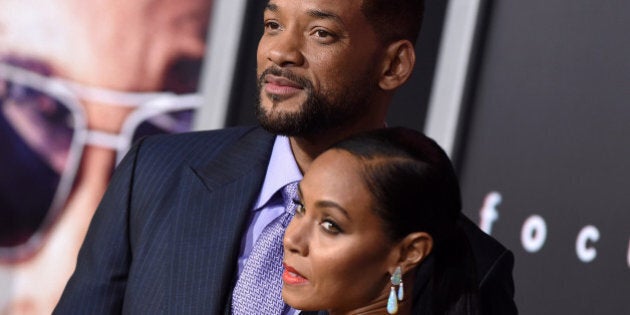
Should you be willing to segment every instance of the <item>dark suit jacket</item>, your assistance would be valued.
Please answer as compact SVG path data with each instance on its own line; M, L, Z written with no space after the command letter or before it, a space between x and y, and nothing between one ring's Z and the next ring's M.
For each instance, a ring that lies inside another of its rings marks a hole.
M229 300L235 279L236 265L242 234L246 227L251 209L263 181L275 136L255 127L191 133L147 138L136 145L119 165L95 214L80 252L76 268L54 313L61 314L222 314L229 310ZM484 277L481 283L482 293L487 286L492 305L512 305L512 254L495 241L476 232L472 242L475 251L478 238L480 268ZM508 311L493 314L510 314ZM509 309L497 306L497 310Z

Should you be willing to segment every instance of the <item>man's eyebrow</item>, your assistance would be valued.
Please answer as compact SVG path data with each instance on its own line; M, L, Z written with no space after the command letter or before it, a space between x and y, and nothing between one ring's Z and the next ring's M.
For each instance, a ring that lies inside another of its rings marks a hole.
M324 11L315 9L307 10L307 14L312 17L319 19L324 19L333 20L342 24L343 24L343 22L341 18L337 15L331 12ZM279 7L275 4L270 2L265 6L265 11L275 12L274 13L279 11Z
M341 18L337 15L331 12L324 11L312 9L307 11L307 14L312 17L320 19L326 19L333 20L342 24L343 24L343 22Z
M268 3L265 8L265 11L277 12L278 10L278 6L276 4L272 3Z

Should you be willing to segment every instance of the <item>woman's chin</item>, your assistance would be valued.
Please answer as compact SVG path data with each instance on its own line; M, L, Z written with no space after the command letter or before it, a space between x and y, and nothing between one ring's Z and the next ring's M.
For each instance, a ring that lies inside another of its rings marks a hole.
M312 297L311 295L302 293L296 292L298 290L291 290L286 288L285 286L282 291L282 297L286 304L290 306L295 309L305 311L316 311L322 309L317 306L313 304Z

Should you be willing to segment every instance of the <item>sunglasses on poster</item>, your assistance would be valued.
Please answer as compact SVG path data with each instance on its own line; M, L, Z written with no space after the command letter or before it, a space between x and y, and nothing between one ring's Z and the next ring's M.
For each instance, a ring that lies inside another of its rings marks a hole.
M0 253L0 262L14 262L26 259L37 252L48 229L53 226L68 198L80 165L83 150L86 145L108 148L116 151L116 164L120 161L135 140L147 135L190 131L194 112L202 103L203 99L200 94L177 94L166 92L156 92L142 93L117 91L87 86L59 78L44 75L10 64L0 62L0 174ZM88 101L128 110L119 133L113 133L89 129L85 111L82 102Z

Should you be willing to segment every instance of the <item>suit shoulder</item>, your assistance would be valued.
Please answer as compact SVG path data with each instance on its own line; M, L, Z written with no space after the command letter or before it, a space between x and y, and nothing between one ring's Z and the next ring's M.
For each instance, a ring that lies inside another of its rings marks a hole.
M505 246L491 236L482 231L479 227L466 216L465 215L461 215L459 222L474 249L474 246L477 245L482 249L490 253L494 253L498 255L504 251L507 250Z
M506 257L513 257L512 253L502 244L494 238L484 232L466 216L462 215L459 221L460 225L464 231L469 241L477 264L479 280L483 280L493 269L497 263Z
M174 134L150 136L144 139L138 144L141 156L148 156L157 158L166 156L169 160L176 159L193 160L206 159L210 158L233 144L242 142L263 143L270 142L274 139L273 135L256 126L248 127L234 127L222 129L203 131L198 131Z
M169 148L174 145L179 144L199 144L224 145L236 141L251 134L256 134L264 137L265 134L272 136L258 127L253 126L249 127L235 127L213 130L195 131L173 134L165 134L146 137L143 142L143 147L165 147Z

